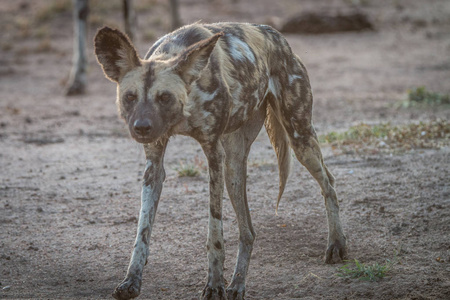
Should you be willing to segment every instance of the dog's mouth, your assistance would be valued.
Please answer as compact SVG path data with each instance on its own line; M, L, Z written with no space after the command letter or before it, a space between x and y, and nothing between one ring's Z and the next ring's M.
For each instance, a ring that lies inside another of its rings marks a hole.
M159 130L157 134L155 131L151 131L144 134L139 134L141 133L134 131L136 130L130 130L130 134L133 139L137 142L141 144L148 144L153 143L157 141L163 136L164 136L166 131L163 130L162 132L160 131Z
M156 137L145 135L145 136L134 133L135 134L131 133L132 138L137 142L141 144L149 144L154 142L160 137Z

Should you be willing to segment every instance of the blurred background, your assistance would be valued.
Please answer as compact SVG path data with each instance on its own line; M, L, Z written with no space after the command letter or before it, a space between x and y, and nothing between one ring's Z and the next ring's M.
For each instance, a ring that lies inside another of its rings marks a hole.
M365 99L397 101L408 98L408 92L424 87L426 92L448 94L450 88L447 79L450 73L450 63L448 59L450 50L450 4L446 1L433 0L426 3L422 1L383 0L379 1L363 0L213 0L129 0L135 35L133 39L139 54L143 56L155 40L181 25L199 21L206 22L234 21L269 24L285 34L295 52L303 59L309 70L316 98L333 99L334 105L341 99ZM15 85L25 86L34 92L49 91L54 96L65 94L71 83L70 72L74 55L74 0L25 1L1 1L0 9L2 27L0 48L1 54L0 74L2 91L16 90ZM89 3L86 44L88 65L86 92L91 94L106 82L101 77L93 55L93 36L98 28L105 25L125 30L124 13L124 1L118 0L104 1L92 0L83 2ZM347 117L353 118L354 114L349 112Z
M143 56L155 40L178 26L199 21L206 22L234 21L269 24L286 34L295 52L301 56L311 71L313 86L317 92L344 93L361 96L385 93L392 97L418 86L425 86L432 91L447 92L449 88L445 81L437 78L448 78L450 68L448 58L450 44L449 23L450 6L448 1L424 1L318 0L282 0L276 1L262 0L130 0L136 35L134 41L139 52ZM24 1L1 1L0 8L2 27L0 48L1 56L0 75L4 82L22 72L35 74L38 70L54 68L51 72L63 89L69 79L69 70L72 62L74 29L73 4L71 0ZM124 29L124 0L103 1L91 0L89 4L87 45L89 65L93 66L92 38L98 28L104 25ZM49 75L42 75L46 87L56 80ZM98 76L90 70L89 76Z

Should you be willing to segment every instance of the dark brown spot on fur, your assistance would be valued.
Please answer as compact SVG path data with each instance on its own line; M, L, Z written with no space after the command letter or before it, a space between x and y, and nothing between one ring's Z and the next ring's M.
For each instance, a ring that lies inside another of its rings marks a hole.
M150 232L150 230L149 226L146 226L143 230L142 228L141 234L142 242L147 245L148 245L149 236Z
M154 169L155 167L152 165L145 170L145 171L143 179L144 179L144 185L147 186L154 182L155 182L156 178L156 173Z
M276 43L278 42L281 36L281 34L276 30L270 26L268 25L264 25L254 24L262 34L263 34L273 42Z
M208 25L204 24L206 25L202 25L210 31L215 34L216 33L224 31L224 28L216 25L214 24L206 24Z
M223 27L223 31L227 34L230 34L242 40L246 40L246 38L245 31L240 27L234 25L236 24L228 24L230 25L226 25Z
M168 54L168 52L169 54L172 47L172 44L170 43L165 43L161 48L161 52L164 53Z
M181 46L187 47L201 41L206 38L209 37L205 34L204 30L197 27L190 27L184 29L178 33L177 34L173 40L174 44Z
M220 220L222 219L222 217L221 213L214 208L211 207L210 209L210 213L213 218Z
M151 48L149 50L144 57L144 59L148 60L155 52L161 44L165 41L168 36L169 35L165 35L153 44Z
M220 242L218 241L215 243L214 244L215 248L219 250L222 249L222 246Z
M154 62L150 62L145 76L144 85L144 89L146 95L147 93L147 92L152 86L155 80L155 77Z
M162 183L165 179L165 171L163 167L160 168L156 162L155 165L151 165L146 168L143 178L144 183L143 181L144 186L148 186L158 181ZM162 161L158 162L162 164Z

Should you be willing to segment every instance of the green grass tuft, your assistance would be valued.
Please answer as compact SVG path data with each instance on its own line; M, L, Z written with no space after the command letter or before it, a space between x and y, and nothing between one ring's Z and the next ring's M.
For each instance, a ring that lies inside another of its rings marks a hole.
M200 170L198 166L194 164L187 164L184 162L180 161L180 166L174 169L177 171L177 175L180 177L196 177L200 175Z
M429 105L450 105L450 94L442 94L434 92L428 91L423 85L414 89L408 91L408 97L407 101L403 102L403 106L413 106L422 104Z
M381 265L377 263L371 264L373 265L368 265L361 263L355 258L354 261L343 266L338 269L338 276L340 277L370 281L376 281L380 280L386 276L386 275L391 269L395 262L395 261L386 260L386 263Z

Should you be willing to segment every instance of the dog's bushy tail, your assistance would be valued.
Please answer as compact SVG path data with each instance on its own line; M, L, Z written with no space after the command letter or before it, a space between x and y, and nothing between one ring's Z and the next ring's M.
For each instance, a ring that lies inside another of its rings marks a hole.
M290 171L291 160L290 151L289 141L285 131L282 125L277 118L275 113L273 109L268 104L267 111L267 116L265 120L265 127L269 137L271 143L276 153L278 162L279 172L279 191L276 208L276 212L277 212L280 200L283 194Z

